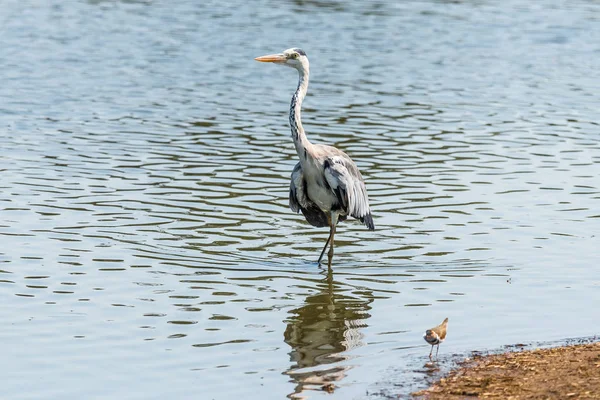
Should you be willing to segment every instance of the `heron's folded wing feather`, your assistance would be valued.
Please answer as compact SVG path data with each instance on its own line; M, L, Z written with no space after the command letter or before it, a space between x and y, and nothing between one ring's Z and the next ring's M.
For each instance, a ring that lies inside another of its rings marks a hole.
M306 203L306 195L304 192L303 176L301 166L302 165L298 162L294 168L291 177L289 197L289 206L291 210L297 213L300 212L302 205Z
M327 159L325 163L324 174L327 182L335 194L340 204L343 208L345 212L353 217L361 220L365 219L372 225L370 210L366 188L362 177L357 167L351 160L339 156L335 156Z
M329 226L328 216L308 197L306 189L306 183L300 163L297 163L293 171L291 177L289 197L289 205L292 210L297 213L301 211L307 221L310 224L317 227L322 227Z

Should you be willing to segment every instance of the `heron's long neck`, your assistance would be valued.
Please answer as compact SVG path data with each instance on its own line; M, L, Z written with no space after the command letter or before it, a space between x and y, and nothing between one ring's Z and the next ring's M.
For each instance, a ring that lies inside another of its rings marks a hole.
M301 107L307 91L309 80L309 71L307 65L303 69L299 70L299 77L298 86L292 98L290 108L290 114L289 116L292 136L296 150L301 162L304 162L306 158L307 150L310 152L310 148L312 145L307 138L301 122Z

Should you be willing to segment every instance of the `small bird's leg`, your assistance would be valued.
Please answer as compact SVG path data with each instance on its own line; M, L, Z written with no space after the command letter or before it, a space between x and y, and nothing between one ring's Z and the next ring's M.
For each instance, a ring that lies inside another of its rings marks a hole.
M436 358L437 358L439 350L439 344L438 342L436 353ZM432 347L433 349L433 346Z
M429 356L429 357L431 361L433 348L435 346L432 345Z

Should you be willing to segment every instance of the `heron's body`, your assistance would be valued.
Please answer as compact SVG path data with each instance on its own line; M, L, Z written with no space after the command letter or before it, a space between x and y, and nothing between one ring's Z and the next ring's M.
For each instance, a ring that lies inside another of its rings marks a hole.
M374 229L366 188L361 173L349 156L337 148L326 145L312 144L305 135L301 120L301 106L307 91L309 79L309 64L305 52L296 48L287 50L280 54L257 57L258 61L275 63L292 67L298 70L299 76L298 86L292 98L289 119L294 145L300 161L296 165L291 175L289 205L294 212L302 212L308 222L315 227L330 227L330 235L319 258L319 264L327 246L331 243L329 254L329 265L331 265L335 230L337 223L351 216L363 222L370 230Z
M445 339L447 331L448 318L446 318L441 324L433 328L426 330L424 336L424 340L432 346L429 357L431 358L433 348L436 344L438 346L436 352L436 358L439 351L439 344L443 342Z

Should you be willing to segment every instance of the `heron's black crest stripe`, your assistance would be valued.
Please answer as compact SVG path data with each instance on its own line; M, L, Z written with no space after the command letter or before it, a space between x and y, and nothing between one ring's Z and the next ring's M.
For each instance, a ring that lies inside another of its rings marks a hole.
M303 56L306 56L306 54L302 49L298 48L294 48L293 50L299 54Z

